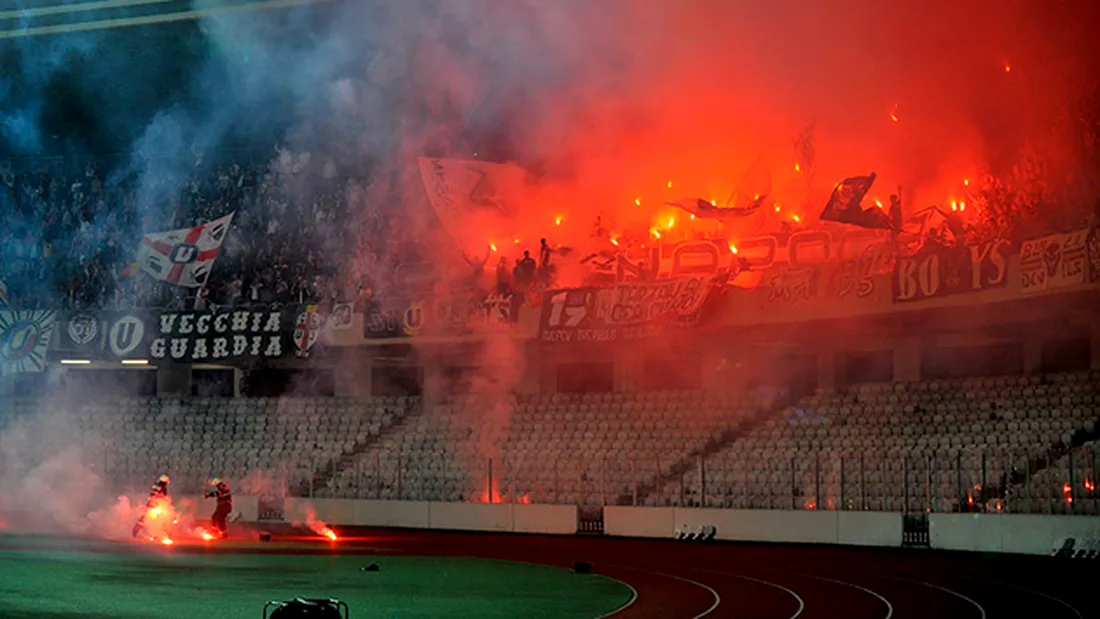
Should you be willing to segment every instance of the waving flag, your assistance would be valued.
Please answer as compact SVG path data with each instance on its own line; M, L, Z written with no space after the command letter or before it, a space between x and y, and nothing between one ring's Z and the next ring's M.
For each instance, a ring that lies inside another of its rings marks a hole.
M820 219L824 221L833 221L875 229L892 229L893 225L888 214L876 206L865 210L861 206L861 201L873 184L876 178L876 173L866 176L846 178L836 186L826 206L820 215Z
M183 287L200 287L205 284L229 228L234 212L216 220L189 228L149 234L145 235L138 250L136 263L141 270L155 279Z

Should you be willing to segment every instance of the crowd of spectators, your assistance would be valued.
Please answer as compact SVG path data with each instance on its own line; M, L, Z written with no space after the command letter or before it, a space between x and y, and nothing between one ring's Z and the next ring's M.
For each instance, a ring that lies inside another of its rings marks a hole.
M134 307L169 307L184 308L243 303L264 304L355 300L373 288L367 277L376 274L377 268L361 268L359 256L388 249L387 223L359 208L352 218L348 202L358 179L341 175L331 163L311 162L308 155L291 156L285 153L274 161L234 160L207 165L197 156L193 168L179 174L125 176L109 170L118 163L102 158L79 161L51 159L22 163L0 163L0 208L5 234L0 237L0 282L4 282L8 303L12 308L115 309ZM130 267L143 234L188 227L220 217L234 211L233 224L204 289L188 289L160 283Z

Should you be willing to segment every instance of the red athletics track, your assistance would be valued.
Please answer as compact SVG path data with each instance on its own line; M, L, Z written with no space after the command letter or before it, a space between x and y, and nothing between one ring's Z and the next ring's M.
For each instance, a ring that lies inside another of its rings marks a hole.
M595 572L628 584L638 595L628 606L604 616L616 619L677 619L733 617L795 619L830 618L952 618L1021 617L1049 619L1080 619L1098 615L1093 562L1007 555L986 555L923 550L871 549L827 546L702 543L612 538L336 528L342 539L333 545L316 536L296 537L277 535L269 547L254 542L178 543L171 552L316 553L360 554L373 557L385 570L385 554L470 556L570 567L577 561L591 562ZM302 542L287 547L285 541Z
M458 555L515 560L571 567L574 561L591 561L595 572L627 583L638 592L636 601L610 616L616 619L673 619L701 617L820 618L997 617L1082 618L1095 615L1098 601L1092 594L1094 568L1090 563L1059 560L1044 557L1000 556L893 549L859 549L842 547L713 543L700 544L675 541L385 530L369 532L365 545L388 552L433 555Z

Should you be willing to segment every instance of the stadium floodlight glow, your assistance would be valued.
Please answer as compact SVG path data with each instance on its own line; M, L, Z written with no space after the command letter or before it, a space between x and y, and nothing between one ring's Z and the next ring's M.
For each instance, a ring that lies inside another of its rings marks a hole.
M149 364L148 360L142 359L124 359L120 361L124 365L140 365L144 366Z
M85 359L63 359L59 362L64 365L90 365L92 361Z

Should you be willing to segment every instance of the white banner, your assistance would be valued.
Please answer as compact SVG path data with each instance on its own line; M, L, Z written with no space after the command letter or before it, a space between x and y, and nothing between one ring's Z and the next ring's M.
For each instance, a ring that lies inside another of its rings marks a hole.
M25 311L0 311L0 376L23 372L42 372L46 367L46 358L49 342L56 320L56 313L51 310L29 310Z
M136 262L143 271L155 279L183 287L202 287L206 282L221 246L229 229L234 212L216 220L189 228L148 234L144 236L138 250Z
M1037 239L1026 241L1022 244L1020 256L1022 294L1033 294L1052 289L1084 284L1087 278L1087 254L1086 243L1090 229L1086 228L1068 233L1053 234Z

